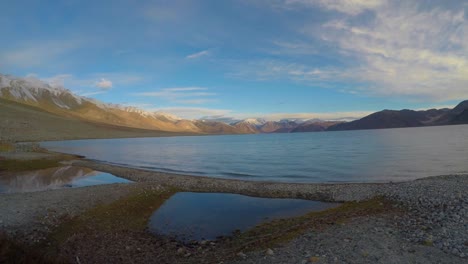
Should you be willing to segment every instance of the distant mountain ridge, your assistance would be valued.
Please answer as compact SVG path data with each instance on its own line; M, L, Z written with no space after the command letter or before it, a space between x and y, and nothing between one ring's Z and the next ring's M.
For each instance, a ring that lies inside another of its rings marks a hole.
M453 109L432 109L424 111L402 110L384 110L350 122L336 121L326 121L317 119L305 120L291 120L269 121L259 118L250 118L230 123L210 120L188 120L182 119L169 113L146 111L135 107L104 103L94 99L76 95L65 87L54 86L34 78L20 78L0 74L0 98L29 106L33 106L58 116L78 119L91 122L115 126L171 132L182 132L204 134L241 134L315 132L327 131L408 127L439 125L468 124L468 101L463 101Z
M325 121L317 119L309 120L300 122L300 121L283 120L277 121L267 121L263 119L254 119L250 118L230 124L239 130L245 133L283 133L306 132L315 132L324 131L330 126L338 124L343 122L329 121Z
M468 124L467 116L468 114L468 100L459 103L454 109L433 109L417 111L405 109L403 110L385 110L374 113L360 119L353 121L334 125L328 128L327 131L350 130L379 129L390 128L415 127L430 126L452 125L459 124Z

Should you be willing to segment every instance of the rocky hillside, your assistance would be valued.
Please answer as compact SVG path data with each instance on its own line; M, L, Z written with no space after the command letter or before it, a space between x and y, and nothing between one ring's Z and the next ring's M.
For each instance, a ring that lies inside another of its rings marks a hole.
M266 133L315 132L325 131L411 127L439 125L464 124L468 123L468 101L462 102L453 109L432 109L424 111L404 110L385 110L374 113L361 119L350 122L343 122L325 121L316 119L310 120L291 120L269 121L257 118L251 118L228 124L220 121L200 120L184 120L168 113L150 112L137 108L105 103L89 98L76 95L64 87L54 86L35 78L20 78L0 74L0 99L35 108L59 117L115 127L138 129L153 131L174 132L196 134L243 134Z
M74 94L69 90L63 87L54 87L47 83L34 78L17 78L12 76L0 75L0 98L29 106L32 106L55 115L67 118L77 119L90 122L115 126L152 130L172 132L197 133L201 134L208 133L245 133L227 124L219 122L205 122L188 120L184 120L167 113L153 112L146 111L133 107L127 107L114 104L107 104L93 99L80 96Z
M425 126L464 124L468 124L467 120L468 100L462 102L452 109L433 109L422 111L406 110L385 110L378 112L372 114L355 121L338 124L330 127L326 130L334 131L341 130L379 129L386 128L416 127Z
M290 132L294 132L292 133L300 132L320 132L325 131L330 127L339 124L343 123L344 122L332 121L317 121L313 122L305 122L299 125Z

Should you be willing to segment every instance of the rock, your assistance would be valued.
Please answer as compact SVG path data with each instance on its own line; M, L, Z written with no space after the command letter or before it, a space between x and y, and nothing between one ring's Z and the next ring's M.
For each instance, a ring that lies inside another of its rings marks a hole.
M237 256L242 258L246 258L248 256L242 252L238 252L240 253L237 253Z
M177 251L178 254L181 254L185 252L184 248L179 248Z
M272 249L268 248L266 251L266 255L272 256L273 254L274 256L274 251Z
M308 260L312 263L316 263L320 261L320 257L314 256L312 257Z

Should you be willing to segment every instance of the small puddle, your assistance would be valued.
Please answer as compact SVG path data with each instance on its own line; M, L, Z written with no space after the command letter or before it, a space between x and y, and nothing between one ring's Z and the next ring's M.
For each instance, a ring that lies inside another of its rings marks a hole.
M6 172L0 173L0 193L5 193L28 192L39 191L51 189L70 188L89 186L96 185L116 183L131 183L131 181L117 177L111 174L93 170L88 168L69 166L62 166L64 167L59 167L23 172Z
M149 229L151 233L173 237L183 242L207 240L213 240L221 236L231 236L235 230L244 231L266 221L303 215L309 212L315 211L319 211L338 206L338 203L327 203L315 201L295 199L287 199L259 198L235 194L179 192L175 194L164 203L151 217L149 223Z

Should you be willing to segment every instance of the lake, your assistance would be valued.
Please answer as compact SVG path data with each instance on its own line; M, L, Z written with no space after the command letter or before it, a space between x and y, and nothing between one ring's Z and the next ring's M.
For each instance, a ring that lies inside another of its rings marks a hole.
M150 232L161 235L172 237L185 242L205 240L214 240L220 236L231 236L236 230L245 231L259 224L276 219L281 219L304 215L309 212L320 211L336 207L340 204L336 203L327 203L315 201L295 199L260 198L235 194L217 193L204 193L180 192L171 197L159 208L154 212L150 219L148 226Z
M429 127L310 133L196 136L149 138L85 140L46 142L40 144L50 150L83 155L90 159L137 168L174 173L235 179L263 181L296 182L310 183L315 182L374 182L405 181L430 176L468 173L468 125Z
M63 166L61 167L57 167L45 169L17 172L0 172L0 193L6 193L29 192L66 188L73 188L97 185L117 183L131 183L131 181L117 177L111 174L93 170L88 168L71 166Z

